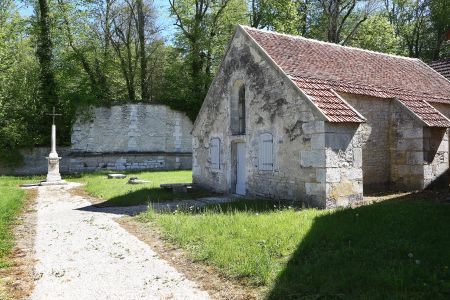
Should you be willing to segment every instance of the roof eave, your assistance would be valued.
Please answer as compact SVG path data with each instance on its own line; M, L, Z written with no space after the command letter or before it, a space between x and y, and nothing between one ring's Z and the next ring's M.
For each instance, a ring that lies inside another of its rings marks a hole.
M413 111L406 105L400 100L398 98L394 98L394 102L395 101L403 108L418 122L424 127L437 128L449 128L450 122L450 120L432 106L426 101L422 100L425 104L431 107L441 116L447 121L448 126L446 126L434 125L427 122L421 118Z
M361 114L351 105L342 97L333 89L330 89L332 93L333 93L342 101L362 120L363 121L359 122L350 122L353 123L366 123L367 121L367 119Z
M430 107L431 108L435 110L442 118L446 120L448 125L450 125L450 119L446 117L446 116L433 106L429 103L427 102L429 101L424 100L424 103ZM427 125L430 127L444 127L449 128L450 126L441 126Z
M394 101L397 103L410 114L411 117L418 122L423 126L425 127L429 127L429 124L428 124L413 111L401 101L397 98L395 96Z

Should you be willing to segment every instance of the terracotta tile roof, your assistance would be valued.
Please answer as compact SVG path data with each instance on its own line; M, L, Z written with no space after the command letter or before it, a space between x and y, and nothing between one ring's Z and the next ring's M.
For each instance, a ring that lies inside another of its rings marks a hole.
M330 122L363 122L364 120L346 103L336 94L331 85L325 84L321 84L317 82L312 82L307 80L303 80L299 78L291 77L295 84L310 97L323 113L326 115Z
M450 80L450 58L448 58L446 59L432 62L429 64L431 68L432 68L443 76Z
M450 104L450 82L442 77L420 60L385 54L297 37L246 27L242 28L260 45L273 60L293 81L298 87L308 95L331 122L363 122L361 116L349 105L334 93L333 91L372 96L389 99L396 98L413 112L429 126L450 127L450 121L426 102L436 102Z

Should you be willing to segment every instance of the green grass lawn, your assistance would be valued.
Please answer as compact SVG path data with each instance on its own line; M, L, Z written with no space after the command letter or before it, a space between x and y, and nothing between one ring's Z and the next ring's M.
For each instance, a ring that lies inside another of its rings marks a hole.
M91 195L104 201L101 205L108 206L127 206L145 204L151 202L156 202L179 199L189 199L211 195L208 191L197 190L187 193L175 193L160 188L160 184L167 183L188 183L192 182L192 171L160 171L150 172L146 172L134 172L124 173L128 175L126 179L107 179L107 173L90 173L69 177L69 180L77 182L85 183L84 189ZM132 185L127 183L130 177L137 177L142 180L150 181L150 183L144 184Z
M187 251L192 258L214 266L227 276L238 279L247 284L260 286L268 299L450 299L450 204L405 198L398 200L393 200L354 209L329 211L310 209L297 211L292 208L274 208L271 202L244 202L213 207L197 212L157 213L150 211L140 216L141 221L152 222L160 227L164 235Z
M23 183L31 178L25 178L0 176L0 268L4 268L10 263L7 258L13 245L13 237L11 233L11 228L16 217L25 203L26 195L26 191L18 187L19 184Z

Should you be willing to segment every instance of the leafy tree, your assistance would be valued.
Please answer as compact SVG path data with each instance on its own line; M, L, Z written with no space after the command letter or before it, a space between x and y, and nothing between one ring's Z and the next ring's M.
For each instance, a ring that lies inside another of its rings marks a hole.
M429 0L385 0L385 6L389 19L390 23L394 26L396 34L400 39L401 47L407 51L408 56L413 57L421 57L423 53L424 48L428 42L426 37L430 33L428 24L429 16L429 8L428 10Z
M445 57L450 57L450 47L448 43L446 48L445 42L447 39L447 33L450 29L450 0L430 0L430 12L431 26L433 31L433 35L434 43L432 41L431 44L432 44L431 55L430 55L432 59L437 59Z
M186 62L184 49L170 46L165 46L158 49L158 56L161 63L159 64L162 68L161 76L157 76L161 81L154 85L158 87L155 91L156 93L156 99L160 99L160 101L171 106L173 108L186 112L191 119L194 120L196 116L196 112L192 108L192 104L189 100L191 92L191 88L189 84L186 84L186 79L190 77L189 67Z
M35 122L40 122L40 105L36 98L35 94L38 89L39 67L34 55L34 49L31 40L24 34L27 29L27 22L21 18L16 7L12 1L7 0L0 3L0 150L0 165L4 166L19 162L20 158L16 149L21 146L29 146L38 141L39 136L34 135L33 131Z
M399 51L399 38L395 34L393 26L389 22L385 14L383 13L378 13L369 17L360 27L349 44L352 46L384 53L397 54Z
M103 52L99 51L102 46L101 44L102 40L91 36L92 32L86 29L82 31L75 28L85 28L89 21L85 19L95 17L95 15L89 14L75 9L76 5L83 6L84 1L76 3L77 1L70 3L63 0L58 0L58 10L61 21L63 35L73 53L74 58L80 63L89 80L89 84L91 96L99 105L106 102L110 96L110 88L106 76L106 62L108 58L107 53L108 49Z
M149 102L164 103L185 112L194 120L237 24L247 24L256 27L384 52L406 55L428 60L450 57L450 44L446 42L445 34L450 27L450 0L169 0L170 11L176 22L174 44L167 44L161 37L157 25L157 14L150 0L0 0L0 145L1 161L15 161L14 156L5 158L5 154L15 154L18 147L49 144L50 118L46 115L54 104L64 116L58 120L58 141L64 145L70 142L71 126L77 111L89 105L109 105L127 102ZM35 14L31 17L22 17L14 4L26 2L34 6Z
M186 55L186 66L188 67L190 76L188 83L190 87L190 95L189 99L191 112L194 116L198 111L211 81L214 70L217 66L223 55L225 47L237 23L245 23L247 11L245 2L240 0L169 0L172 15L176 18L176 25L178 29L177 43L181 48L185 49Z
M138 33L139 45L140 67L141 92L141 99L145 100L150 99L149 88L149 82L148 84L149 77L147 65L147 59L148 61L146 46L147 40L145 32L146 30L146 22L147 22L144 8L144 4L143 0L136 0L137 20L136 24Z
M264 28L280 32L291 34L296 34L301 33L306 30L305 27L306 8L309 0L250 0L248 5L249 7L249 25L256 28Z
M36 10L38 12L37 19L37 33L38 33L36 54L38 58L40 66L40 97L46 101L42 103L47 108L58 105L58 99L57 90L53 66L53 45L51 35L51 22L49 14L49 7L48 0L38 0Z
M361 25L362 23L366 21L373 10L374 1L368 0L318 0L322 8L323 15L327 21L326 29L327 31L327 41L334 43L344 44L348 43Z

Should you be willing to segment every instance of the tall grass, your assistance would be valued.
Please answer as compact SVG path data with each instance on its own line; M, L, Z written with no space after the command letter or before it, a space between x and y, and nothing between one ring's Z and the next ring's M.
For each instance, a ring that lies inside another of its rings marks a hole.
M187 250L194 260L204 261L218 267L229 276L235 278L246 278L252 285L265 285L273 281L299 242L307 233L316 217L330 212L312 209L303 211L297 211L292 208L279 206L275 203L263 201L257 202L250 200L228 204L208 206L195 212L183 211L159 214L150 209L147 213L141 216L141 220L149 220L157 223L169 239Z
M3 268L9 264L7 257L13 245L13 238L11 230L15 218L19 212L23 205L26 197L26 192L18 187L19 182L20 184L25 179L14 177L0 177L0 268Z
M276 299L450 299L450 205L431 201L412 201L407 198L401 200L391 201L359 208L330 211L307 209L298 211L292 208L280 208L264 202L244 202L218 206L195 211L178 211L174 213L157 213L151 210L140 216L142 221L148 221L158 226L169 240L185 249L192 258L214 266L226 276L238 279L246 284L262 286L267 292L267 298Z

